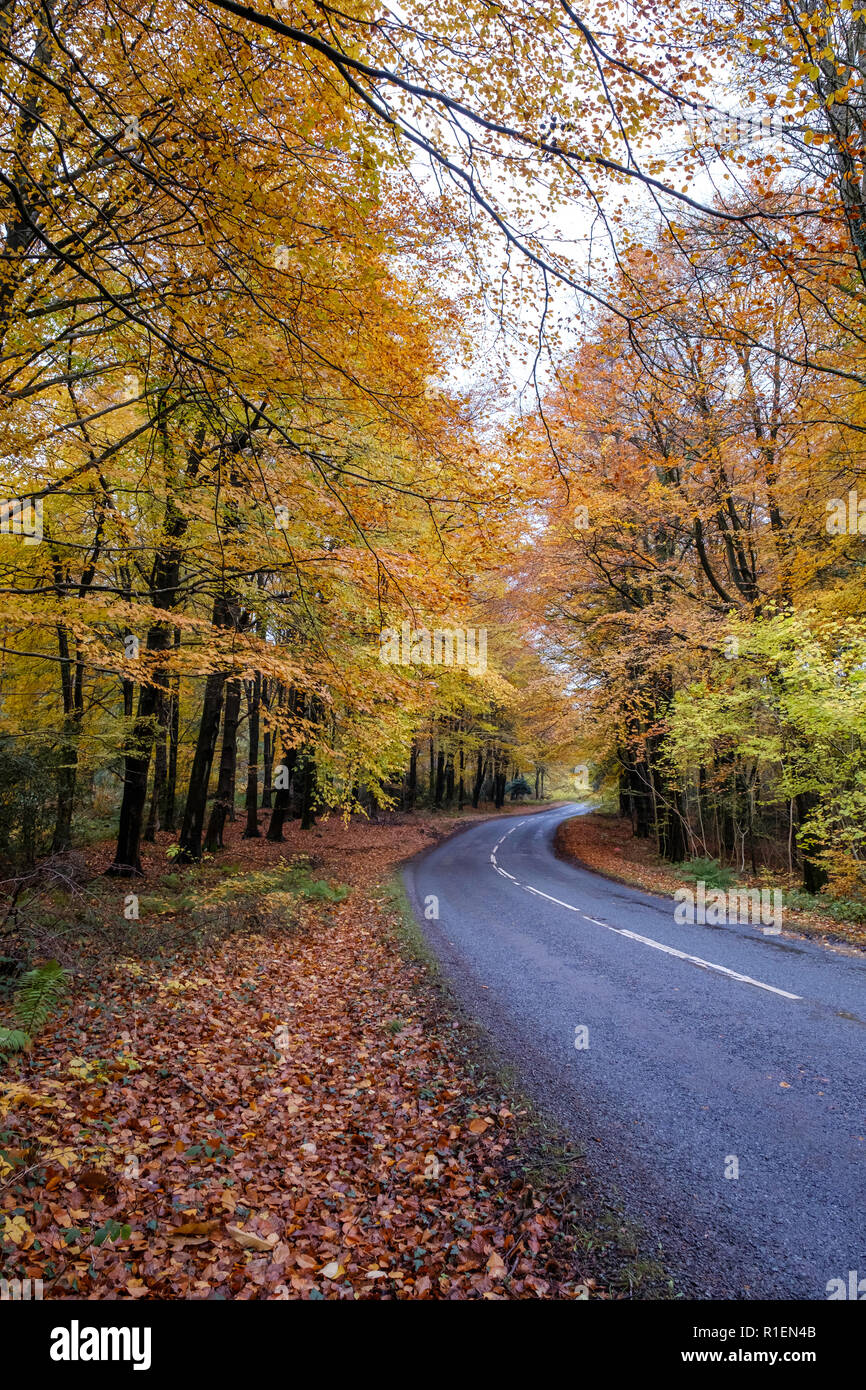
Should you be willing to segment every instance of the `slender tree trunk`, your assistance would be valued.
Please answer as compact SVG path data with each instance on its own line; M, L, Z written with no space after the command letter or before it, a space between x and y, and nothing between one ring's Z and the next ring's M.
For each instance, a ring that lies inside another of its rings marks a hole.
M297 759L297 750L292 748L284 751L281 767L285 768L284 784L277 787L266 838L270 841L281 842L283 838L283 826L286 819L292 818L293 787L294 771Z
M301 792L302 796L301 813L301 830L310 830L316 821L313 808L316 779L316 766L314 753L310 751L304 754L301 771ZM376 808L375 797L373 799L374 819Z
M145 841L154 843L156 833L160 828L160 810L163 804L167 770L167 753L166 740L169 698L166 691L162 690L157 711L158 730L155 745L154 774L147 825L144 834Z
M437 755L436 767L435 788L434 805L437 809L441 807L444 792L445 778L445 755L444 750L440 748Z
M476 772L473 786L472 801L473 808L478 809L480 797L484 779L484 770L485 762L483 750L479 749L477 756Z
M271 809L273 800L274 737L270 731L266 729L263 740L263 781L261 805L261 809Z
M649 767L644 759L636 758L632 764L630 772L632 789L632 804L634 808L634 833L637 838L649 838L652 821L649 777Z
M179 841L179 861L184 863L197 862L201 857L206 807L211 773L221 720L224 689L229 675L224 671L212 671L206 677L202 710ZM240 626L240 616L236 599L227 593L219 593L214 601L212 623L215 628L225 629ZM227 786L223 795L227 802L228 792Z
M222 672L211 672L206 679L202 710L179 841L180 851L178 858L181 862L195 862L201 858L205 813L210 777L219 731L226 674Z
M417 743L414 739L411 748L408 775L404 799L404 810L414 810L417 794L417 783L418 749Z
M70 849L72 841L72 820L74 809L79 757L79 745L84 712L83 683L84 666L80 650L77 646L74 664L71 658L68 639L65 629L58 627L59 648L61 656L61 677L64 719L56 773L57 807L51 848L53 853L60 853Z
M51 849L54 854L64 852L71 847L71 829L74 806L78 763L78 746L83 715L82 662L78 660L73 667L67 630L60 624L57 629L60 658L60 669L64 719L56 771L57 808ZM58 580L61 574L59 558L55 564Z
M171 681L169 700L167 773L164 790L164 799L161 818L162 828L173 833L176 829L176 798L179 728L180 676L172 676ZM175 629L175 648L180 645L180 631Z
M804 890L813 896L819 893L828 880L828 874L821 865L811 858L798 844L801 857L801 866ZM818 796L812 792L801 792L795 797L799 829L818 804Z
M144 817L151 750L155 735L160 698L164 688L158 682L161 678L159 671L155 669L151 682L140 687L137 714L124 758L124 786L119 818L118 835L114 861L107 871L111 877L141 876L140 844L144 827ZM169 649L169 631L164 624L148 632L148 650L157 657Z
M246 692L248 712L248 758L246 800L246 810L247 818L243 838L258 838L260 834L258 822L258 763L260 724L261 674L256 672L254 680L246 683Z
M161 656L169 650L172 630L167 621L152 626L147 635L147 650L156 657L151 683L140 687L137 717L124 760L124 782L115 859L107 873L121 877L141 874L140 849L151 749L156 730L156 715L166 688L166 678L161 663ZM155 606L168 612L175 606L180 580L181 551L179 542L188 527L188 520L177 506L174 495L170 490L166 503L163 538L154 560L150 586ZM196 477L204 434L202 430L190 452L187 467L187 478ZM180 637L175 634L175 646Z
M232 776L231 784L228 801L227 818L230 823L236 822L236 786L237 764L237 758L236 756Z
M61 853L70 848L72 841L72 819L74 810L78 763L78 742L80 734L81 722L76 713L65 717L56 773L57 807L51 849L52 853Z
M58 754L56 776L57 808L51 848L53 853L63 853L72 846L72 820L74 809L79 759L79 746L84 713L84 663L80 646L76 643L74 660L71 653L68 633L62 625L57 626L64 721ZM84 573L79 588L79 596L83 596L91 587L100 546L98 539L92 551L90 563ZM59 587L64 573L60 557L55 554L53 558L55 580Z
M657 788L658 808L658 826L659 852L661 857L672 863L681 863L687 856L687 852L681 808L681 794L663 784Z
M620 749L618 754L619 764L619 783L618 787L619 797L619 815L632 821L632 828L634 828L633 817L632 782L630 760L630 755L626 750Z
M494 756L493 764L494 774L494 805L496 809L500 809L504 806L506 777L503 765L503 760L502 755L497 752Z
M223 735L216 795L212 808L205 839L205 848L211 852L222 848L225 824L230 812L234 783L237 753L237 733L240 714L241 696L241 684L238 678L227 681L223 727Z

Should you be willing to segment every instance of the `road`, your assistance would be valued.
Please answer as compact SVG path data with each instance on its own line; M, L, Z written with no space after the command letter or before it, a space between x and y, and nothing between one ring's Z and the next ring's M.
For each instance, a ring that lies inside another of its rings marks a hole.
M584 1151L594 1179L622 1202L626 1215L659 1240L677 1288L689 1298L828 1298L827 1284L856 1270L866 1299L866 1085L866 958L786 936L768 936L752 925L677 925L671 900L654 897L557 859L552 840L557 824L583 809L575 804L540 813L490 819L459 833L405 868L406 884L421 926L459 998L490 1035L501 1057L516 1066L524 1089L565 1127ZM438 921L424 917L434 906L438 898Z

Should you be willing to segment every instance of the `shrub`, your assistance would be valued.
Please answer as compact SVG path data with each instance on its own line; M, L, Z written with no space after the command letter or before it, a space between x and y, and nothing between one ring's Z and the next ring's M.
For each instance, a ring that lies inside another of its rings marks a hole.
M51 827L53 805L48 789L53 787L53 776L47 753L39 750L21 749L11 738L0 743L0 854L13 863L33 864L38 854L46 848L47 834Z
M715 859L707 858L696 858L674 866L680 876L695 882L703 881L708 888L721 889L727 889L735 883L736 877L732 870Z
M12 1012L15 1027L0 1026L0 1056L7 1056L30 1049L33 1036L45 1025L67 991L69 983L68 975L55 959L26 972L22 977L13 997Z

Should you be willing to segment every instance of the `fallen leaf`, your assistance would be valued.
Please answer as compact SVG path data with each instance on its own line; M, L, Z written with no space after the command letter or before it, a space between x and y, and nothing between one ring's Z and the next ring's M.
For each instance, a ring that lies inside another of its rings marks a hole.
M268 1253L272 1251L279 1239L277 1233L271 1233L266 1239L254 1233L245 1231L241 1227L226 1225L226 1231L240 1246L262 1252Z
M20 1245L32 1231L25 1218L21 1214L11 1217L5 1217L2 1239L16 1245Z
M221 1224L220 1220L209 1220L207 1221L190 1221L171 1229L168 1234L172 1237L187 1236L207 1236L220 1228Z
M102 1190L109 1185L109 1175L103 1171L93 1168L82 1170L77 1179L78 1186L90 1191L97 1191Z

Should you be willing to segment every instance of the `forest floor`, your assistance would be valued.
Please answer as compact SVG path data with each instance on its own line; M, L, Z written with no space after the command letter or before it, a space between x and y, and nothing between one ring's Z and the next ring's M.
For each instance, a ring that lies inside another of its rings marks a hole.
M329 819L305 833L289 822L283 844L241 839L242 819L229 827L224 851L182 870L167 857L171 836L144 847L145 881L105 879L111 846L100 844L33 879L0 939L8 1003L13 962L56 958L71 973L71 992L32 1048L0 1070L0 1274L43 1279L45 1298L603 1298L668 1294L661 1270L646 1268L627 1224L593 1197L579 1156L525 1101L456 1006L426 953L395 876L399 864L460 826L460 818L419 814L385 816L377 823Z
M671 896L679 887L694 886L694 878L686 876L658 856L651 840L634 838L630 821L615 815L598 811L566 821L559 827L556 838L556 851L561 857L633 887L661 896ZM860 910L860 920L847 921L833 915L842 905L816 898L804 909L789 902L792 895L796 903L805 901L807 896L797 891L798 878L765 871L761 876L736 873L736 885L746 888L782 888L784 901L783 934L816 938L831 946L866 950L866 915Z

